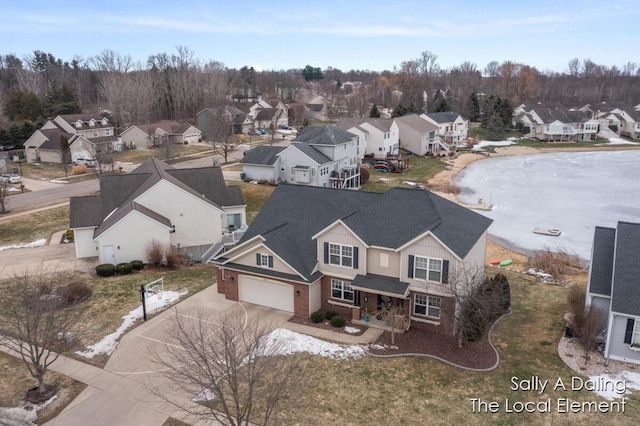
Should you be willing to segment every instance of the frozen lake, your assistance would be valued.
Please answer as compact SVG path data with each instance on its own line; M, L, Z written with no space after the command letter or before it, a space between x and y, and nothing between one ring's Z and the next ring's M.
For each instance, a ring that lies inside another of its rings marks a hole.
M615 227L618 221L640 222L640 150L627 151L585 152L558 153L492 158L472 163L454 179L462 191L458 197L464 203L474 204L481 198L493 204L492 212L479 212L495 220L489 230L490 235L520 251L529 249L562 248L585 259L589 259L595 226ZM563 232L559 237L544 236L532 233L535 227L557 228Z

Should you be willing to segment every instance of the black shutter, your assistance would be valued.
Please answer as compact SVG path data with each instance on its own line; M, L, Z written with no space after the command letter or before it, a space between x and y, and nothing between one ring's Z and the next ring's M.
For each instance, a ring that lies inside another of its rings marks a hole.
M329 244L330 243L326 242L324 244L324 263L327 264L329 263Z
M258 266L261 266L261 254L257 253L256 256L256 262Z
M413 255L409 255L408 260L408 277L410 278L414 278L414 257Z
M447 260L443 260L442 271L442 283L448 283L449 271L449 261Z
M632 342L633 333L634 327L634 319L628 317L627 322L625 334L624 343L629 344L633 343Z
M273 256L269 255L271 256L268 256L268 264L269 268L273 268Z
M353 268L356 269L358 268L358 247L353 247Z

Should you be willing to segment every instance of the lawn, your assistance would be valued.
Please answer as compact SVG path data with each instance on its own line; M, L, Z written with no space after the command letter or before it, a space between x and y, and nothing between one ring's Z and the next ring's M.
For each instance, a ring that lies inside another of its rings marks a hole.
M554 405L557 398L569 398L576 401L605 401L589 391L554 391L546 389L542 396L534 392L511 391L511 378L530 379L533 375L554 383L560 376L566 384L577 374L564 365L557 354L557 345L564 329L563 313L566 309L566 296L568 288L537 283L528 276L506 272L511 285L513 315L504 318L496 327L493 340L501 356L501 363L497 369L488 373L478 373L462 370L433 359L412 357L386 359L370 358L342 361L313 356L304 355L313 385L308 387L302 394L304 410L292 405L287 407L288 420L284 424L335 424L358 425L381 424L502 424L506 425L535 424L554 424L573 425L605 423L611 425L633 424L640 416L640 397L637 392L630 397L624 414L558 414L554 407L551 414L511 414L502 409L497 414L472 412L471 398L480 398L484 401L499 401L503 408L506 397L511 401L543 401L550 397Z
M153 156L160 158L165 158L165 150L161 147L157 148L152 148L145 150L129 150L117 153L116 156L116 161L132 163L136 164L141 163ZM189 155L193 155L213 150L212 148L207 146L193 145L175 145L174 148L178 157L183 157Z
M373 168L369 168L370 176L369 181L363 185L361 189L365 191L379 192L383 192L393 187L400 186L409 187L401 183L404 181L409 181L423 184L427 183L428 179L446 168L447 164L436 158L417 156L413 156L408 160L411 167L402 174L396 173L383 173L379 172Z
M0 246L14 244L28 243L40 239L44 238L48 240L54 232L68 229L69 225L69 205L31 213L27 216L21 216L14 218L0 221Z
M275 186L257 184L253 184L246 182L229 182L228 186L240 186L246 203L246 221L249 226L256 216L275 188Z

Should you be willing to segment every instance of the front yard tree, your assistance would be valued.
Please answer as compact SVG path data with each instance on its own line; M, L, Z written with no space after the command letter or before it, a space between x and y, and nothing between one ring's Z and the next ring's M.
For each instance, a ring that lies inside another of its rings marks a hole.
M79 326L86 304L80 303L91 293L87 290L82 293L72 292L63 274L49 274L42 270L27 271L8 280L3 290L3 305L0 311L0 345L17 354L24 362L30 374L38 383L37 394L30 396L46 398L52 396L55 389L45 383L45 375L49 367L68 346L81 335ZM82 300L75 297L81 294Z
M213 149L216 153L224 158L224 162L227 163L229 154L236 149L233 132L233 122L219 118L212 118L207 131L208 138L212 145Z
M477 121L480 115L480 111L479 100L475 91L470 94L466 104L467 116L470 121Z
M6 213L6 204L5 206L6 201L6 197L8 193L7 191L7 187L6 183L2 182L0 182L0 213Z
M372 118L379 118L381 114L380 113L376 104L374 103L370 110L369 115Z
M61 161L60 165L63 170L65 175L65 179L68 179L68 174L70 165L72 161L71 153L68 138L62 134L60 137L60 161Z
M270 331L269 323L247 320L239 308L231 307L213 321L205 318L202 311L186 316L176 311L168 333L167 346L153 356L164 375L183 392L203 400L203 404L188 404L172 399L171 395L156 392L161 398L189 414L205 420L214 420L226 425L240 425L278 423L275 418L286 414L284 407L299 404L300 390L306 386L306 377L299 356L283 355L283 343L266 337Z

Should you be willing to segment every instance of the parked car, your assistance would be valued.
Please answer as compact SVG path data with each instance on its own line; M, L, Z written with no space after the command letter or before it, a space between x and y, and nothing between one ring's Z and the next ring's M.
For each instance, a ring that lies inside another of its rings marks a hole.
M72 161L73 166L78 165L84 165L88 167L95 167L96 165L96 160L91 158L84 158L80 157Z
M290 126L282 124L282 125L279 126L279 129L286 130L292 130L294 129Z
M259 130L253 129L248 132L249 135L262 135L262 134Z
M19 175L15 174L4 174L0 176L0 182L14 184L21 183L21 178Z

